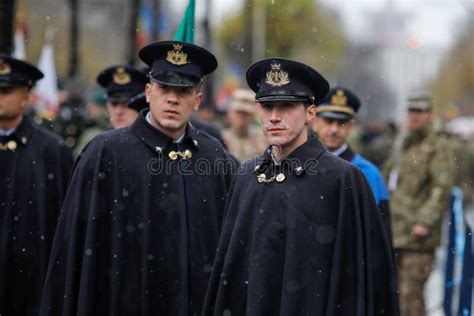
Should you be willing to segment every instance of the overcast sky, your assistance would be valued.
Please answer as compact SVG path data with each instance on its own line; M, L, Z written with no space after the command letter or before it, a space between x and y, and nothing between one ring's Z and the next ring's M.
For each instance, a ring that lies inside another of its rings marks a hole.
M415 36L420 42L422 46L446 48L450 45L458 32L460 23L468 14L467 6L474 10L474 0L391 0L396 8L409 16L407 27L409 34ZM364 30L367 26L366 21L369 15L382 9L389 0L319 0L323 5L337 9L341 14L342 18L347 34L352 38L357 38ZM241 6L243 0L212 0L215 12L213 24L225 16ZM202 16L203 12L203 8L206 0L197 0L197 17ZM183 10L189 0L176 0L175 3L178 10ZM275 2L282 0L267 0Z
M438 46L445 47L450 45L458 32L460 24L468 14L467 7L474 8L474 2L471 0L392 0L395 8L408 15L407 28L409 34L417 37L420 41L422 45L431 46ZM321 2L329 6L336 7L342 10L345 22L346 30L353 30L347 33L352 36L356 36L357 32L363 28L365 24L364 20L367 15L382 9L388 1L384 0L347 0L343 1L339 0L322 0Z

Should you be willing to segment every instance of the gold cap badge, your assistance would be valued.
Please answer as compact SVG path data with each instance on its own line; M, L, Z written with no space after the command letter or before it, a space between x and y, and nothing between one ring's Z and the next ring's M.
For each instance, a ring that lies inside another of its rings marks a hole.
M6 75L10 73L11 71L11 66L2 59L0 59L0 75Z
M270 71L266 73L266 78L267 78L265 82L270 85L275 86L282 86L287 84L290 83L289 77L288 73L281 70L281 65L276 63L275 64L271 64L271 69Z
M117 68L115 73L113 76L113 82L119 85L123 85L127 84L131 82L131 78L129 74L127 73L123 67L118 67L120 68Z
M178 44L174 44L173 46L173 50L168 51L167 54L166 60L170 63L174 65L183 65L188 63L187 56L188 55L181 50L183 46Z
M337 90L335 96L334 94L331 98L331 102L333 105L342 106L347 106L347 98L345 95L343 90Z

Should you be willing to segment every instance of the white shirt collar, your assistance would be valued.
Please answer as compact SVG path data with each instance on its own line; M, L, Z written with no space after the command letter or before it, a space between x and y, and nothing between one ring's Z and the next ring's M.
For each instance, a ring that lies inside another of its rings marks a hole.
M0 129L0 136L9 136L13 134L17 129L17 127L15 127L9 130L6 130Z
M337 156L340 156L343 152L347 150L348 146L345 142L342 146L337 149L333 151L329 151L333 154Z

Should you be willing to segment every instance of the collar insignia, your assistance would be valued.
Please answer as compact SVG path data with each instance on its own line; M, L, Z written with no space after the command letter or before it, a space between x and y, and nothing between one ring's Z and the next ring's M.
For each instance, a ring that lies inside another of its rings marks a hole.
M166 60L170 63L174 65L180 66L188 63L187 56L187 54L182 51L182 45L176 44L173 45L173 50L168 51L167 54Z
M272 86L276 86L277 87L285 85L291 82L288 78L288 73L281 70L281 65L276 63L275 64L271 64L271 69L270 71L266 73L266 83Z

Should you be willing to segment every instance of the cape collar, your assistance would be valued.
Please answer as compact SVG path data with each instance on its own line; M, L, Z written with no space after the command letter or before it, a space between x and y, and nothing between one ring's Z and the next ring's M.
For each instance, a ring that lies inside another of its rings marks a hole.
M279 168L300 175L305 172L305 163L310 159L318 159L320 155L327 151L317 137L311 134L306 142L297 148L286 157L281 160L279 165L276 165L272 155L272 146L269 146L263 155L257 158L257 164L253 173L261 173L268 169Z
M146 121L146 115L148 112L148 110L144 110L139 113L137 118L131 126L131 131L144 143L153 150L157 152L162 152L166 147L173 146L173 139L163 133L154 127ZM199 147L199 142L197 138L198 131L188 123L186 129L182 142L183 146L189 146L198 149Z
M32 136L33 136L34 132L38 127L33 124L35 123L32 123L31 119L26 116L23 116L23 118L21 122L18 126L13 133L8 136L4 136L5 139L9 141L15 141L17 145L20 145L25 146L29 143Z

